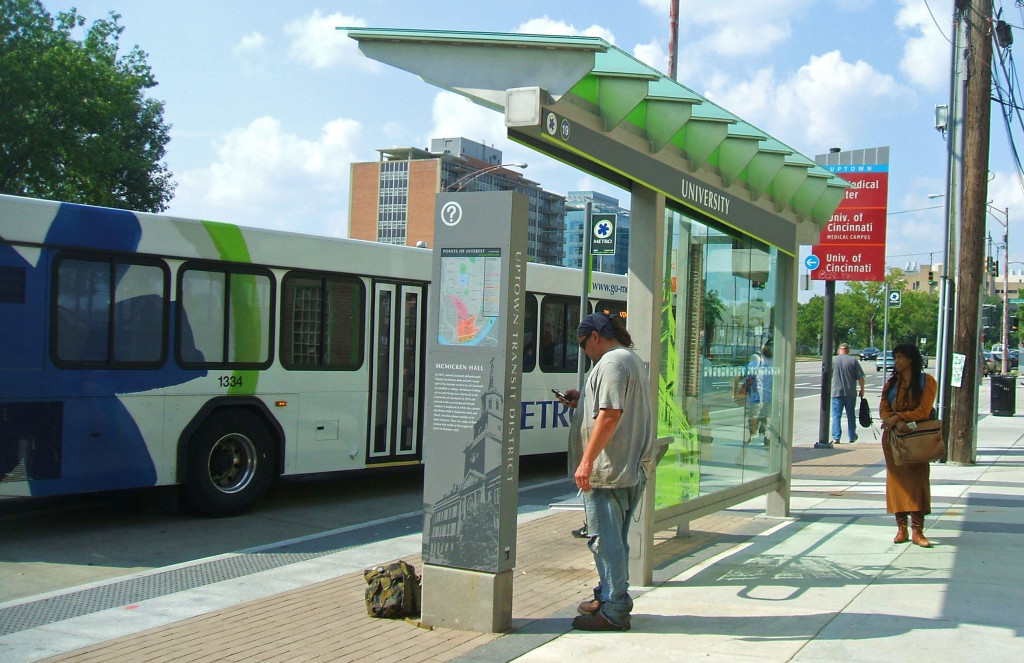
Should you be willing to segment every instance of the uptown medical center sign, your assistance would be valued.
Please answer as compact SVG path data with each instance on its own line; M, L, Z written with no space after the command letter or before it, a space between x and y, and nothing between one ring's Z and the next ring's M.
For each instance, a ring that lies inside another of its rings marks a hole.
M818 163L851 184L839 206L819 236L819 244L812 247L812 253L818 260L817 267L810 272L813 280L884 281L888 179L888 146L863 150L833 153L816 157Z

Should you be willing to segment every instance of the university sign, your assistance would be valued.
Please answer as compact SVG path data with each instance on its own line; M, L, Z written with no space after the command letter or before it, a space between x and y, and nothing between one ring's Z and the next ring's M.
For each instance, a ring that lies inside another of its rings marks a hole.
M888 176L888 147L818 155L817 162L850 183L843 200L819 236L819 244L812 247L812 254L816 259L816 266L811 269L811 278L815 280L840 280L883 281L885 274L885 254Z

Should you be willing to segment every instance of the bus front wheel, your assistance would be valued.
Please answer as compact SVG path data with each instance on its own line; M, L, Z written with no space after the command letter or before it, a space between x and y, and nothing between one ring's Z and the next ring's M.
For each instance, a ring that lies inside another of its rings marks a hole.
M245 514L263 496L276 477L276 446L265 425L253 414L238 409L215 412L199 429L190 441L187 453L187 471L181 494L183 503L190 511L211 517L224 517Z

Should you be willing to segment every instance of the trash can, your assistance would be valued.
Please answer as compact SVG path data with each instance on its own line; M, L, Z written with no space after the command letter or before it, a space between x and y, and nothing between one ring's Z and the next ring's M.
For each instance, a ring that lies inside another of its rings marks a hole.
M992 415L999 416L1014 416L1015 412L1015 401L1016 377L1003 375L994 375L990 377L991 385L991 403L990 410Z

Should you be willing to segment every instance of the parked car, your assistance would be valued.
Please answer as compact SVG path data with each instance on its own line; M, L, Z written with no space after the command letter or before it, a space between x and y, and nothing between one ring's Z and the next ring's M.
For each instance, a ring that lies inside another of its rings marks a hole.
M1001 344L994 344L990 353L997 366L997 372L1001 371L1003 357ZM1009 368L1014 369L1019 366L1019 350L1016 348L1010 348L1007 355Z
M982 350L981 355L981 369L983 377L986 376L999 373L1001 364L997 364L991 352L987 350Z
M877 359L879 351L878 347L866 347L860 351L859 355L859 359L863 361L866 360L872 360Z
M885 357L885 363L884 367L887 371L891 371L893 368L893 354L891 350L886 350L884 355ZM883 361L880 353L876 358L876 371L881 372L883 369ZM926 369L929 365L929 358L926 354L922 353L922 367Z

